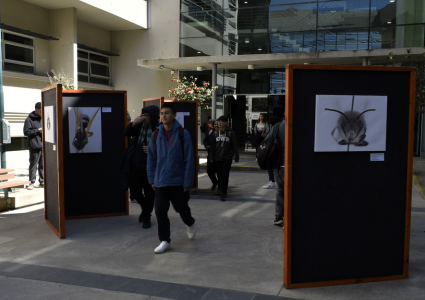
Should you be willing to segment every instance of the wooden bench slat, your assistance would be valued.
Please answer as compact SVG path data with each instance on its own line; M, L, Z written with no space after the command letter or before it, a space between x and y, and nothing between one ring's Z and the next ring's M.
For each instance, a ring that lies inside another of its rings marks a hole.
M0 180L6 180L13 179L15 178L15 174L13 172L12 174L8 174L0 175Z
M0 174L2 174L11 173L15 171L14 169L0 169Z
M13 181L1 182L0 185L0 189L5 188L20 186L24 185L29 184L32 182L30 181L25 181L15 180L11 180Z

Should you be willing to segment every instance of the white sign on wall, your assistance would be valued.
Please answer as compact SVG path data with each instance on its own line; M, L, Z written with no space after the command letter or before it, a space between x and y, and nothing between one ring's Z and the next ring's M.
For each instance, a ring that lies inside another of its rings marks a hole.
M45 141L51 143L55 144L56 142L56 125L55 106L45 106L44 109L44 115Z

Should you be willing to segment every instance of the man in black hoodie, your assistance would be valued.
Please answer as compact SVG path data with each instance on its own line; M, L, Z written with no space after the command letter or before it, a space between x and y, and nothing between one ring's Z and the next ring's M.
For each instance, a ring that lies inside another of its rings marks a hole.
M142 114L132 122L129 123L125 131L125 135L129 137L137 137L134 153L127 159L131 160L129 173L127 173L129 185L133 198L140 204L142 211L138 221L143 223L143 228L151 228L151 214L153 210L155 197L155 193L151 185L149 184L147 174L147 156L148 146L150 142L153 142L153 134L157 126L159 115L159 108L153 105L142 108Z
M23 131L24 135L28 137L29 157L30 166L29 167L29 180L32 182L27 187L28 190L32 190L34 186L36 179L36 175L37 167L38 165L40 187L44 186L43 170L42 151L42 126L41 121L42 113L41 102L37 102L35 106L35 111L31 112L26 119L24 125Z
M231 169L232 161L234 156L235 162L239 162L239 156L236 135L232 128L227 126L228 120L227 116L221 116L218 120L219 122L219 126L218 130L214 132L214 135L211 141L211 154L210 161L215 163L216 168L217 172L219 191L220 200L225 201L227 197L227 190L229 178L229 173Z

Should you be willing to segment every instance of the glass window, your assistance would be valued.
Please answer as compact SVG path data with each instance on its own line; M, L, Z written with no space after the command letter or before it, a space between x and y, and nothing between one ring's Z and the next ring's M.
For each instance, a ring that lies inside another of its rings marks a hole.
M218 36L214 38L192 38L180 39L180 57L204 56L218 56L222 55L222 45L223 39Z
M369 22L369 0L347 0L343 1L339 0L340 1L333 1L319 2L318 15L318 29L335 29L339 28L362 27L367 27Z
M370 37L370 49L404 48L415 47L424 47L424 25L410 25L408 26L395 26L377 27L371 28Z
M248 54L263 54L270 53L269 49L268 40L268 35L266 34L240 34L238 37L238 46L237 53L235 53L239 55Z
M423 0L397 0L393 1L385 0L371 0L371 25L374 26L397 25L404 24L425 23L425 5Z
M317 51L333 51L356 50L368 50L368 28L363 29L357 29L333 30L329 30L319 31L317 38L318 42Z
M316 30L317 3L308 3L306 4L294 4L271 6L269 10L269 32L284 32L297 31Z
M104 63L109 64L109 57L105 56L92 53L90 53L90 60L91 60Z
M110 64L109 66L110 59L109 57L88 51L78 50L78 80L84 82L96 83L98 84L109 85L111 77L110 72Z
M91 63L91 75L95 75L105 77L110 77L109 70L109 66L105 65L95 64L97 63Z
M223 4L223 0L181 0L181 12L182 12L205 11L222 9ZM235 0L227 0L230 2L235 2Z
M88 52L83 51L79 50L78 51L78 58L88 59Z
M20 47L14 45L6 44L5 47L5 59L11 60L28 63L33 63L33 49Z
M224 16L222 11L211 11L207 12L194 12L183 14L181 14L180 38L189 37L199 37L208 36L221 35L225 28L226 24Z
M237 23L236 25L238 34L245 33L268 33L269 15L269 11L268 7L255 7L257 8L240 9L235 12L237 15Z
M84 82L88 82L89 81L88 76L80 75L78 75L78 81Z
M270 41L271 53L288 53L311 52L316 52L316 36L315 32L292 32L290 33L274 33L270 35Z
M29 66L16 64L5 62L4 65L4 70L16 72L29 73L33 74L34 72L34 68L33 66Z
M89 73L88 68L88 63L87 61L79 60L78 61L78 72L80 73L84 73L88 74Z
M7 32L2 32L2 45L3 49L2 54L2 58L4 62L3 68L8 71L28 73L34 74L35 70L34 61L34 56L33 39L26 37L9 33Z
M12 42L26 45L33 46L33 39L13 34L12 34L5 32L4 35L4 40Z

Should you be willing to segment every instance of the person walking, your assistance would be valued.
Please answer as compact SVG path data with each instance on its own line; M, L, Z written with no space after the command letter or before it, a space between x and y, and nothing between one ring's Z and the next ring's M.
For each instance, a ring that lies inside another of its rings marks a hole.
M270 170L268 170L269 183L263 186L263 189L273 189L276 187L275 183L274 170L272 169ZM273 115L271 116L270 117L268 123L270 127L273 127L277 122L278 124L279 119L277 116Z
M204 146L206 149L208 153L207 160L207 173L212 183L211 191L215 191L218 184L218 180L216 176L216 170L215 165L214 163L210 161L211 157L211 142L214 135L215 130L214 125L217 121L214 119L210 119L208 124L209 130L206 135L203 141Z
M188 202L190 198L189 189L193 186L194 178L194 157L191 138L189 132L182 127L180 123L176 120L176 109L172 104L166 103L161 108L160 114L162 123L154 132L154 141L149 142L147 170L149 182L155 191L155 213L157 217L158 225L158 236L161 244L153 251L158 254L170 249L170 222L168 216L168 211L171 203L180 216L187 228L188 239L193 239L196 234L195 220L192 216Z
M147 229L151 227L151 215L154 207L155 193L148 179L147 169L148 153L148 147L151 142L152 144L152 134L155 130L158 122L159 112L159 108L153 105L142 108L142 113L132 122L129 123L125 131L125 135L134 140L135 139L134 149L131 154L129 153L127 158L130 162L129 169L127 173L128 179L128 183L130 190L132 199L135 199L141 207L141 213L139 217L139 222L143 224L143 228Z
M227 195L227 191L229 179L229 175L231 168L233 156L236 162L240 161L239 160L239 156L236 135L232 128L227 126L228 122L228 118L226 116L222 116L218 119L219 123L219 127L218 130L214 132L214 136L211 143L212 154L210 162L216 163L215 164L217 171L220 201L226 201Z
M41 102L37 102L35 105L35 110L30 113L26 119L24 125L23 131L24 135L28 137L29 159L29 181L32 181L27 187L28 190L33 190L36 179L36 173L38 167L39 179L39 187L44 187L43 165L42 154L42 113Z
M285 154L285 121L282 121L279 126L276 126L280 123L274 125L270 131L266 138L267 139L272 136L274 130L278 130L277 139L279 143L281 154L281 160L278 165L278 167L274 171L274 176L276 180L277 185L276 186L275 214L275 218L273 223L278 226L283 226L284 218L283 220L284 214L284 176Z

